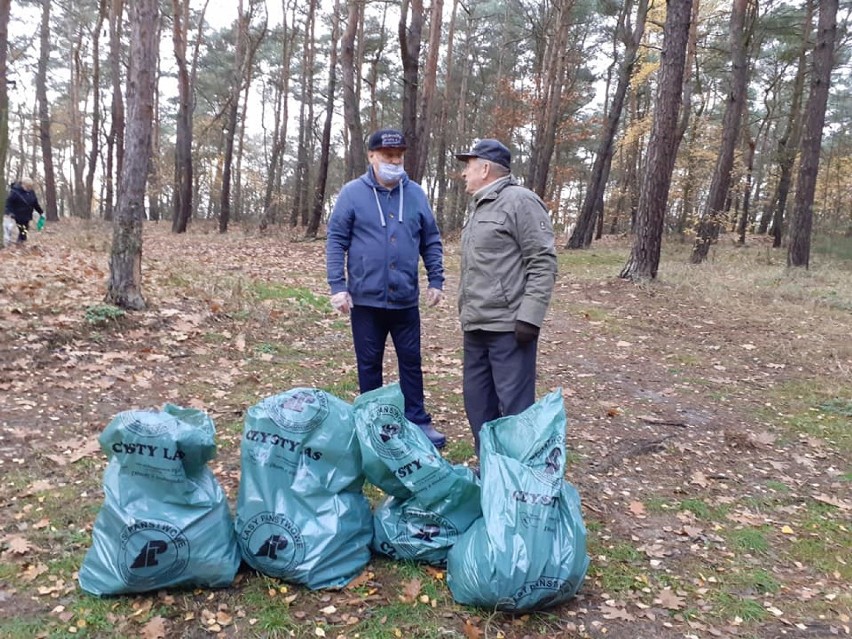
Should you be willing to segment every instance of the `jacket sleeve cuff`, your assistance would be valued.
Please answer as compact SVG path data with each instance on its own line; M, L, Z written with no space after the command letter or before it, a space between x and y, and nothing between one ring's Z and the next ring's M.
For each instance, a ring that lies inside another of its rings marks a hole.
M348 289L346 283L336 283L330 285L331 290L331 294L333 295L340 292L346 292Z
M538 327L542 326L548 305L533 299L526 298L522 302L517 315L516 319L532 324Z

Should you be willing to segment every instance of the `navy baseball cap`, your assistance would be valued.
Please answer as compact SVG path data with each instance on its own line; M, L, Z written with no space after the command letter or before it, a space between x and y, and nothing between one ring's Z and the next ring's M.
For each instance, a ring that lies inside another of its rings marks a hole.
M406 150L407 146L405 138L401 131L394 129L382 129L375 132L369 137L368 144L368 150L372 151L383 148L394 148Z
M470 150L462 153L458 153L454 156L461 161L466 161L473 158L478 158L497 163L508 169L511 169L511 154L508 148L496 139L481 139Z

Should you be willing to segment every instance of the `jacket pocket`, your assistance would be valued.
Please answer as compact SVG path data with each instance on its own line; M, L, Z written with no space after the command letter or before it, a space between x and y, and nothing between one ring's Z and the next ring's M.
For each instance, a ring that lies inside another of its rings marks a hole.
M497 251L502 249L507 246L507 243L513 241L509 233L507 222L507 215L503 212L498 210L481 213L475 220L474 239L475 246L478 248L491 251Z

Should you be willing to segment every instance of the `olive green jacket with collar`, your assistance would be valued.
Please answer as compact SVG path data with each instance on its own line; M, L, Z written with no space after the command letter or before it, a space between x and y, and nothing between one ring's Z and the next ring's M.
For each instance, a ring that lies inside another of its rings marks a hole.
M474 194L468 209L468 216L462 232L462 248L459 308L461 324L464 331L481 330L513 333L516 319L541 327L553 292L557 270L557 262L552 224L545 204L535 193L521 186L509 174Z

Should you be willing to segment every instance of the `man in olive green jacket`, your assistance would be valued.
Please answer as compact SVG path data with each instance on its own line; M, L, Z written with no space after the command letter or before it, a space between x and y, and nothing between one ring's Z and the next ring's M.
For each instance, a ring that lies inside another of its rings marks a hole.
M463 172L467 192L472 195L463 232L459 310L464 339L463 390L465 408L479 455L479 433L483 423L505 415L518 414L534 403L537 347L539 332L552 295L557 269L553 229L549 214L542 200L533 192L519 185L511 175L511 154L503 144L493 139L482 139L470 150L456 155L457 160L467 162Z

